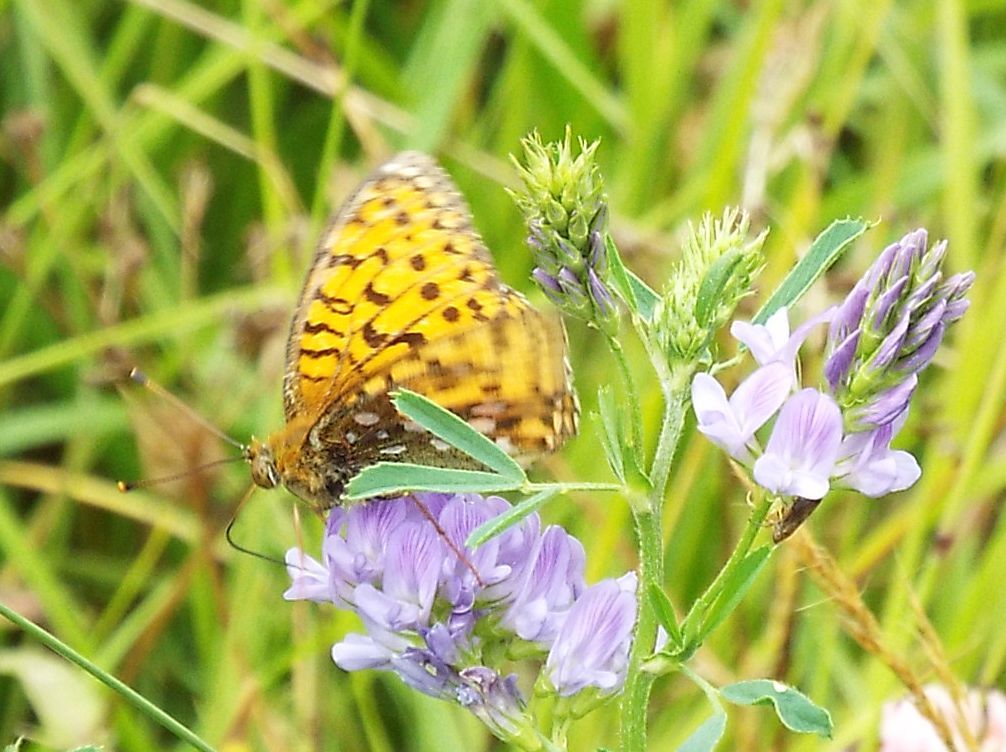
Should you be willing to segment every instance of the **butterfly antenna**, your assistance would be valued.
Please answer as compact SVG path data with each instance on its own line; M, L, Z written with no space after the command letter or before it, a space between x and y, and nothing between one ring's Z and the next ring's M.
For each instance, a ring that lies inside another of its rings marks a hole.
M466 554L447 534L439 522L430 511L420 500L416 495L410 493L410 498L415 504L426 519L432 524L439 536L448 546L456 556L474 576L476 582L480 588L484 588L485 584L474 565L468 558Z
M207 469L229 463L243 460L243 457L231 457L216 460L191 468L181 472L161 477L150 479L145 479L134 481L117 481L117 487L119 491L125 493L139 488L143 488L179 480L193 475Z
M244 506L249 500L255 491L256 487L253 483L244 494L238 503L225 529L225 537L229 545L236 550L240 552L271 563L278 564L285 567L286 563L285 561L270 555L247 548L235 541L233 535L233 529L239 514Z
M172 404L202 426L211 433L225 442L245 452L246 446L225 433L189 405L172 393L152 380L143 372L137 368L133 368L128 376L131 380Z

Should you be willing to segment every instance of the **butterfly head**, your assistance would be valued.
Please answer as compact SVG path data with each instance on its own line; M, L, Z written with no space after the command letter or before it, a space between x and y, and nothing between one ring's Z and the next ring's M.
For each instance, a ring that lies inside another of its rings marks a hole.
M304 417L290 421L285 427L274 433L264 442L252 439L244 451L245 458L249 463L253 482L260 487L271 489L281 484L317 510L326 510L340 502L347 476L344 463L331 447L314 447L309 440L312 423Z
M272 448L268 443L263 443L253 438L244 450L245 458L249 463L251 474L254 483L262 488L271 489L276 487L281 481L281 475L276 463Z

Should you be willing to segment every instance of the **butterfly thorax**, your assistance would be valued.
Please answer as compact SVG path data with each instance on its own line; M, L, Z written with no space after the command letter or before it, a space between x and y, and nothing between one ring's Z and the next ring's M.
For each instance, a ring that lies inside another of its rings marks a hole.
M315 446L311 439L315 434L309 421L297 419L290 422L282 429L273 433L264 443L253 439L244 453L251 466L252 480L261 487L268 489L274 488L281 483L290 491L317 509L326 510L339 503L349 474L347 463L339 461L339 447L327 444Z

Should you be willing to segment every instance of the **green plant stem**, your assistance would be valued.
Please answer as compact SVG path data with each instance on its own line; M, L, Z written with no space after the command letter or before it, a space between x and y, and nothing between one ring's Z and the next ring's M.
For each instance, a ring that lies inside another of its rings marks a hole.
M54 636L0 602L0 613L40 643L64 658L82 668L121 696L132 705L182 740L201 752L214 752L213 748L185 726L131 688L90 661Z
M642 417L640 404L634 380L621 343L614 336L608 335L607 338L609 347L617 363L628 395L631 417L630 423L631 427L631 434L630 438L633 455L637 460L637 464L642 465L640 460L642 449Z
M685 413L690 397L688 383L693 370L684 368L681 372L673 372L661 355L655 357L655 367L659 376L665 404L665 408L661 430L649 475L652 485L652 490L649 499L657 514L661 511L671 467L683 427Z
M633 511L640 550L640 581L638 588L639 616L633 641L623 693L621 697L620 722L621 749L625 752L643 752L646 748L646 712L654 675L642 670L643 663L653 651L656 639L658 623L654 609L645 595L649 584L662 582L663 567L662 541L659 515L650 509Z
M651 352L651 359L660 381L665 406L658 441L650 471L652 486L646 505L632 505L640 551L639 616L621 703L621 749L625 752L644 752L646 748L646 712L650 693L655 676L643 670L643 663L655 647L658 624L656 612L646 595L652 586L660 588L663 582L663 545L661 527L662 506L673 457L681 435L688 398L687 373L674 373L660 352Z
M529 482L520 488L521 491L530 494L548 491L557 494L567 493L575 491L620 491L624 489L622 484L601 482L571 482L541 483Z

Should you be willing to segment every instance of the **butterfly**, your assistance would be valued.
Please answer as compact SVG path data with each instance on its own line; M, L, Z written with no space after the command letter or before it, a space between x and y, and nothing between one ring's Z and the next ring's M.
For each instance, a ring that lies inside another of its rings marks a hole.
M559 320L544 316L521 295L501 282L487 249L473 225L471 211L450 177L430 156L416 152L402 152L378 168L347 199L324 234L306 278L290 329L283 392L285 426L262 442L253 439L244 450L255 484L269 489L281 484L320 511L340 503L347 481L364 468L380 461L400 461L470 469L478 463L399 414L389 395L399 387L415 391L450 410L518 459L527 460L556 449L577 430L578 403L571 385L565 332Z

